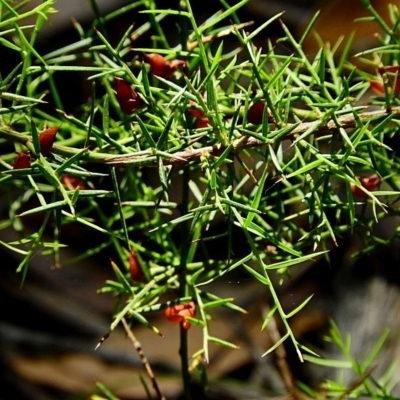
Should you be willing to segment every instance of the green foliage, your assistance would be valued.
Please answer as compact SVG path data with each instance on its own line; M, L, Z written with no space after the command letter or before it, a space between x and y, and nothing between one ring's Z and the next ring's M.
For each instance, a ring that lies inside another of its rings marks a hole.
M339 350L342 356L342 359L325 359L313 356L306 355L305 359L320 366L332 368L336 368L340 371L346 371L344 376L341 372L336 381L326 381L323 385L322 390L326 392L326 398L336 398L339 396L342 398L360 398L383 399L395 399L390 394L390 388L399 381L393 375L393 369L396 363L395 359L387 366L387 370L383 376L378 380L371 376L376 365L374 362L375 358L381 349L390 331L384 332L362 362L354 358L351 353L351 336L343 338L336 325L332 321L331 326L330 333L326 340L333 343ZM305 386L301 385L303 390L313 397L317 394ZM349 376L353 378L350 384L345 385L343 377L349 382Z
M250 34L248 24L241 24L235 12L248 1L244 0L231 7L222 1L225 9L198 25L188 0L181 2L181 9L159 10L154 1L137 1L105 17L97 16L92 28L85 31L76 23L79 40L44 56L35 51L38 32L53 9L54 0L47 0L27 13L0 0L0 44L21 55L21 61L0 80L1 193L8 203L9 217L0 222L1 230L12 226L22 239L1 244L21 256L17 270L25 280L32 255L52 253L56 267L60 265L60 234L68 225L81 224L101 234L101 242L83 252L81 259L105 250L116 256L111 264L117 279L107 282L99 293L112 293L121 301L109 328L111 332L124 318L140 322L159 335L160 331L146 319L148 314L194 300L198 314L186 320L203 331L204 341L199 353L208 361L208 345L236 346L209 334L211 307L226 307L239 312L246 312L231 300L209 292L206 284L238 269L257 279L272 294L273 310L262 326L274 315L284 324L283 338L265 353L271 352L286 339L293 343L300 359L312 359L313 352L297 342L289 322L295 312L285 313L271 277L285 279L296 265L326 257L344 233L361 230L368 253L391 243L399 235L398 230L385 239L376 236L373 227L385 218L399 215L400 182L399 178L400 158L389 142L397 137L400 121L397 82L399 54L398 9L391 7L392 25L387 25L374 11L369 2L365 2L373 18L385 31L377 48L359 54L361 68L354 66L327 44L311 59L301 50L305 35L298 42L282 22L284 36L275 44L267 41L262 49L252 43L258 34L280 16L271 19ZM84 73L91 86L91 97L72 112L64 111L64 93L58 88L57 77L61 73ZM107 22L135 8L148 16L148 24L131 27L114 43L108 39ZM170 63L179 58L187 63L165 77L152 73L143 54L162 54ZM133 90L138 106L132 113L125 113L115 86L115 77L123 78ZM50 155L40 154L40 132L49 127L60 127ZM170 18L179 20L180 42L174 42L166 33L161 22ZM15 152L30 153L31 166L21 169L14 169ZM226 239L226 247L214 258L209 257L208 246L222 237ZM31 214L43 215L38 231L32 233L24 221ZM381 188L367 188L360 176L378 175ZM133 279L129 257L132 248L133 260L144 275L143 279ZM371 80L380 82L383 94L374 98L368 91ZM248 242L238 251L234 236L240 230ZM134 40L145 37L152 38L150 47L138 48ZM188 355L182 350L183 373L187 385ZM252 114L257 101L263 104L258 123ZM225 51L227 37L236 42L236 50ZM35 26L22 25L26 16L36 16ZM217 223L224 226L224 234L213 234L212 227ZM43 240L45 230L53 232L53 242ZM292 50L289 54L281 52L280 42ZM187 333L181 326L181 340L184 345ZM67 185L72 176L80 184Z

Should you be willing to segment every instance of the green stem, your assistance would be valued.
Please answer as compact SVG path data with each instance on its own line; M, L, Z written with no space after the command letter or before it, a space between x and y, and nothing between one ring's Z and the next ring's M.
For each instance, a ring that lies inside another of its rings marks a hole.
M81 159L90 162L101 163L122 166L143 166L145 165L154 167L158 165L158 156L163 157L163 165L186 165L190 162L195 161L200 161L201 156L206 152L213 155L221 154L226 148L226 146L216 145L214 146L206 146L202 148L178 151L171 149L171 153L159 152L155 152L151 149L141 152L125 154L114 154L97 152L88 150L82 154ZM357 122L353 114L340 116L336 122L330 119L328 119L311 133L315 137L322 135L339 133L338 122L343 129L356 128ZM393 118L400 115L400 107L394 107L389 110L379 110L359 113L357 117L360 121L371 125L379 123L390 115ZM277 140L274 136L278 134L288 138L299 137L312 127L316 122L304 122L299 124L287 125L279 131L270 131L270 136ZM6 126L0 126L0 137L11 141L25 145L32 140L32 136L14 131ZM243 135L242 137L234 141L231 145L233 150L263 146L269 143L268 141L262 141L250 136ZM51 152L66 157L71 157L81 152L83 148L78 148L54 144Z
M181 233L180 264L179 287L179 294L180 298L186 297L188 294L187 275L187 262L189 250L189 234L190 228L187 220L181 224ZM180 344L179 353L181 360L181 369L184 393L185 400L191 400L190 385L190 379L188 359L188 332L181 323L180 328ZM187 215L189 208L189 190L190 166L186 165L183 171L182 194L182 200L180 212L182 216ZM182 48L185 52L187 50L188 34L187 18L183 15L179 15L179 22L181 33L181 40ZM180 8L184 7L184 3L182 3L178 0L178 5ZM189 2L187 0L186 5L191 13Z
M182 298L188 296L187 275L187 259L189 248L189 226L188 221L184 221L181 225L181 233L180 264L179 287L179 297ZM180 347L179 352L181 360L182 375L185 399L189 400L191 399L190 390L190 380L188 360L188 342L187 331L181 324L180 329ZM183 173L181 214L182 216L187 215L189 203L189 183L190 175L189 166L185 166Z

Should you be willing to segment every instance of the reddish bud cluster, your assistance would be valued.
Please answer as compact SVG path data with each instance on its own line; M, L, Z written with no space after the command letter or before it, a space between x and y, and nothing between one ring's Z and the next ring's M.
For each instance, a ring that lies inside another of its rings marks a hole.
M378 68L378 73L382 76L387 76L390 84L389 91L393 90L396 96L400 96L400 76L398 75L400 71L400 66L386 66ZM385 90L383 82L379 80L369 80L370 86L372 91L381 96L385 95Z
M382 77L385 73L390 72L388 73L398 74L400 71L400 66L383 66L378 68L378 71Z
M160 54L150 53L152 54L144 54L144 58L150 65L150 69L152 74L159 76L166 79L170 79L176 70L186 67L187 63L183 60L177 60L169 61Z
M30 155L25 153L17 153L17 156L14 162L13 167L14 171L16 169L22 169L29 168L31 165Z
M139 95L138 92L133 89L128 82L126 82L123 78L115 77L115 84L117 96L117 100L120 106L122 111L126 114L131 114L133 113L143 106L143 101Z
M372 176L366 177L358 177L359 180L362 186L369 191L371 191L375 189L380 183L380 178L375 174L370 175ZM350 184L351 188L351 191L356 195L360 197L366 198L367 196L368 195L353 183Z
M253 124L258 125L262 124L263 120L263 114L265 106L265 103L261 101L256 101L248 110L247 117L247 121ZM271 118L267 113L268 117L268 121L271 122Z
M58 127L52 127L45 130L41 133L39 134L40 150L41 154L43 155L47 155L51 152L53 145L54 144L56 135L59 129Z
M187 321L186 317L194 317L196 312L195 302L188 302L190 303L179 304L171 306L166 308L165 312L165 316L170 322L175 323L181 323L183 328L187 330L190 329L191 325L189 321Z
M201 109L194 108L197 106L197 105L198 104L191 100L189 102L190 108L188 108L188 113L195 118L202 118L204 115L204 111Z
M131 278L134 281L143 281L145 277L145 276L139 262L134 250L131 248L129 255L129 270Z
M53 145L55 141L56 135L59 129L58 127L52 127L45 130L39 134L40 153L45 156L51 152ZM29 168L31 165L31 157L29 153L17 153L17 156L15 160L13 165L13 169L18 169Z
M206 127L210 126L210 121L208 117L202 117L197 120L196 127L198 129L202 128L206 128Z
M193 107L188 109L188 113L192 116L197 119L196 126L197 129L204 128L210 126L210 121L208 117L204 117L204 111L200 109L197 109ZM193 101L190 100L189 103L192 106L196 106L197 104Z
M61 179L62 182L65 187L69 190L74 190L78 188L80 190L85 190L86 186L84 182L77 177L68 174L64 174Z

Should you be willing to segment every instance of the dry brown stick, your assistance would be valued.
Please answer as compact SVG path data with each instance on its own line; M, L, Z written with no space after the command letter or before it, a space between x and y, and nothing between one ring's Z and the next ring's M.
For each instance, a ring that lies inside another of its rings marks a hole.
M212 146L208 146L196 149L189 149L178 152L172 154L170 159L163 159L163 165L176 165L185 164L194 161L198 161L202 155L209 154L217 156L225 150L227 146L217 145ZM338 131L339 127L345 129L355 128L357 122L352 114L339 117L336 122L331 120L315 129L313 135L317 136L328 133L334 133ZM113 156L106 161L107 164L118 165L122 166L128 164L137 164L158 165L156 159L149 162L145 162L152 156L138 156L134 154ZM250 136L244 136L233 141L231 145L233 151L245 148L250 148L259 147L265 145L266 143ZM388 112L384 110L371 111L359 114L358 118L362 121L370 120L391 115L400 115L400 107L397 107ZM315 121L301 123L297 125L293 125L293 129L288 131L287 138L299 137L313 126L321 122L319 119Z
M136 338L126 321L125 318L122 318L122 323L127 334L138 354L149 376L156 394L158 400L164 400L166 399L161 392L152 369L142 349L141 344Z
M286 351L282 344L275 349L276 359L276 364L283 381L285 387L292 399L296 399L294 391L295 386L295 382L286 358ZM271 339L273 343L277 343L281 340L281 336L278 330L275 319L271 318L267 326L267 330Z
M276 364L286 389L289 395L287 398L289 400L309 400L310 398L305 394L298 390L295 383L295 379L290 368L289 364L287 360L287 356L285 348L283 344L280 344L275 350L276 360ZM281 336L278 329L275 319L271 318L267 326L268 333L273 343L277 343L281 340Z
M227 36L235 32L235 29L240 30L245 28L254 24L253 20L248 22L236 25L234 25L220 32L215 35L203 36L202 39L202 43L208 43L210 42L216 38L220 38L226 36ZM195 41L193 42L189 42L187 45L187 51L191 51L198 47L198 43L199 42Z
M82 154L81 158L89 162L104 163L119 166L158 166L158 156L153 153L153 148L139 155L135 153L117 155L88 150ZM189 149L173 153L170 158L163 157L163 165L180 165L195 161L199 161L202 155L208 154L217 156L225 150L227 146L217 145L219 144L195 149ZM349 129L354 128L357 122L353 114L349 114L337 118L337 122L330 120L326 123L316 127L312 134L316 136L328 133L333 133L338 132L338 128ZM245 148L261 147L267 143L250 136L243 136L233 141L230 145L233 151ZM392 115L393 116L400 115L400 107L395 107L388 111L384 110L371 111L358 114L358 118L362 121L369 121L373 119L382 118ZM32 140L31 136L17 132L7 127L0 126L0 137L16 142L24 144ZM297 125L292 125L292 130L288 124L288 129L287 138L299 137L309 129L316 124L320 124L321 120L301 123ZM52 152L66 157L70 157L82 151L82 149L54 144Z
M343 400L347 398L352 392L352 391L356 389L363 384L364 381L370 377L372 373L376 366L372 366L351 382L349 386L347 388L341 395L337 397L337 400Z

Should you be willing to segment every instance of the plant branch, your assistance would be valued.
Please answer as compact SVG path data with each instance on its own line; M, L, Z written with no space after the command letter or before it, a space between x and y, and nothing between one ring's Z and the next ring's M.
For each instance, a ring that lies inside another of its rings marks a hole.
M82 155L81 159L91 162L107 164L119 166L158 166L158 157L160 157L154 149L150 149L146 152L119 155L103 153L91 150ZM207 154L217 156L223 152L228 147L217 144L212 146L206 146L195 149L188 149L174 153L169 157L162 155L164 165L182 165L198 161L202 155ZM357 121L353 114L342 116L335 121L331 119L324 125L318 127L314 130L313 135L318 136L323 134L334 133L338 132L338 128L349 129L356 127ZM233 141L230 145L233 151L248 148L260 147L270 142L267 138L265 142L250 136L245 135L240 138ZM382 110L370 111L358 114L358 119L363 122L382 119L390 115L395 116L400 115L400 107L395 107L390 110ZM26 145L32 139L30 135L17 132L5 126L0 126L0 138L3 138ZM321 120L309 122L304 122L297 125L293 123L291 130L289 124L286 128L288 131L285 138L295 138L300 136ZM56 154L67 157L70 157L82 151L82 149L70 147L54 144L52 151ZM272 136L274 131L269 131Z
M126 318L122 318L122 323L125 330L128 336L140 357L143 364L152 382L158 400L165 400L165 398L161 392L152 369L142 349L141 344L136 338L125 319Z

